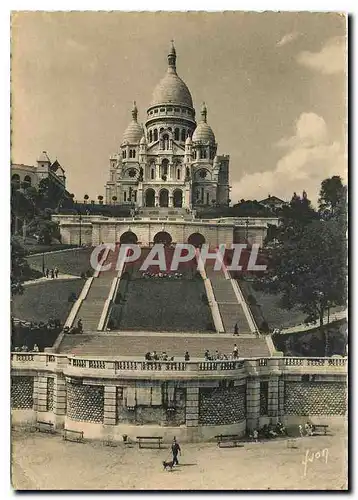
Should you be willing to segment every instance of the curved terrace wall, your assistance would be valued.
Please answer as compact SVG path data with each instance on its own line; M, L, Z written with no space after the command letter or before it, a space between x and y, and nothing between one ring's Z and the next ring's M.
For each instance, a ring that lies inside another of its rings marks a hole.
M53 422L57 430L64 428L83 431L85 438L122 440L123 433L133 439L141 435L159 435L169 442L175 436L184 441L212 440L218 433L244 434L246 428L253 429L269 421L280 419L288 425L306 421L310 417L316 423L322 420L332 422L345 418L347 409L346 398L346 358L266 358L211 362L157 362L92 359L42 353L12 353L12 387L11 396L12 422L16 425L33 425L37 420Z

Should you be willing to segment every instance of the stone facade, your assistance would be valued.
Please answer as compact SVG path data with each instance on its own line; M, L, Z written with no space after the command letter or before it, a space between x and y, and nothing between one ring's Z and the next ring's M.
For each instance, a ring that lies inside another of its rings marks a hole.
M220 425L235 424L246 419L246 384L235 386L233 381L227 385L225 380L218 388L203 388L200 390L199 411L199 424L204 425Z
M306 382L285 381L285 395L284 412L288 415L300 415L304 416L315 415L345 415L347 407L347 394L345 385L337 382L316 382L311 380Z

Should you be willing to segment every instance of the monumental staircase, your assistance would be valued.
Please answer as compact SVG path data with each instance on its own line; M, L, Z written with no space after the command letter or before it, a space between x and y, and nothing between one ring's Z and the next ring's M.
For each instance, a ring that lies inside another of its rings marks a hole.
M250 324L247 316L248 312L245 313L243 306L243 299L239 301L237 294L235 291L234 286L236 286L230 278L224 275L224 269L216 270L214 268L214 262L207 261L205 268L207 278L210 280L216 302L217 302L222 321L224 327L225 333L234 333L235 324L237 324L239 334L244 334L253 333L254 328Z

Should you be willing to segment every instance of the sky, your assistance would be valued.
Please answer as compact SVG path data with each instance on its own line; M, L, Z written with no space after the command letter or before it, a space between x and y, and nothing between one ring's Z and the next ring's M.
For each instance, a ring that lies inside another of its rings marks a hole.
M346 98L346 18L339 14L276 12L172 13L73 12L17 12L12 15L11 66L12 112L11 159L14 163L34 164L41 151L46 150L52 160L57 158L66 171L68 189L80 201L86 193L93 199L105 194L104 186L109 176L109 157L118 151L124 131L131 119L132 101L136 101L139 112L139 121L144 122L154 87L165 74L170 40L174 38L177 55L177 72L190 89L198 117L203 100L208 106L208 121L215 134L218 145L218 154L230 154L230 198L234 204L241 199L264 199L270 194L286 199L305 190L312 201L316 202L321 181L335 174L347 179Z

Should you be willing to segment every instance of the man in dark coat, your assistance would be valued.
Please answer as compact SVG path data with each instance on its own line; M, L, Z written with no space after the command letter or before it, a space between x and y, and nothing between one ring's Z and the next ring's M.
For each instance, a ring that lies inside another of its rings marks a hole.
M181 454L181 449L179 443L177 442L175 436L173 440L172 447L173 461L173 465L179 465L178 458L178 453Z

